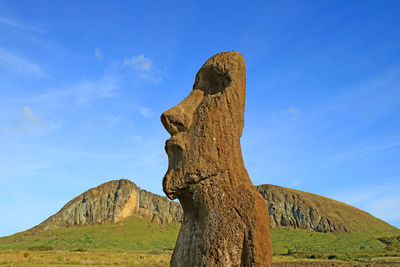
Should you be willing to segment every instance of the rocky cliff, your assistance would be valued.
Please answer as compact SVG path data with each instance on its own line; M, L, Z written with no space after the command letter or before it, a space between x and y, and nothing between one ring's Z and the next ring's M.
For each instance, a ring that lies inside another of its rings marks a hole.
M181 222L183 218L183 213L180 203L170 201L166 198L141 189L129 180L122 179L108 182L87 191L70 201L57 213L29 231L34 232L48 230L75 225L83 225L107 222L117 222L129 216L139 216L158 224L170 223L174 221ZM394 229L391 225L357 208L338 201L314 194L278 186L265 184L256 186L256 190L263 196L268 205L271 228L282 226L307 229L320 232L338 232L369 231L374 229Z
M362 210L338 201L314 194L278 186L265 184L256 186L257 191L261 193L268 205L270 218L270 226L273 228L281 226L287 226L297 228L311 229L320 232L337 232L370 231L376 229L393 229L394 227Z
M107 221L116 222L133 215L140 216L155 223L160 224L170 223L174 221L180 222L183 216L180 204L176 202L170 201L166 198L146 191L139 188L132 182L126 179L121 179L108 182L89 190L78 196L66 204L60 211L29 231L34 232L48 230L75 225L82 225L102 223Z

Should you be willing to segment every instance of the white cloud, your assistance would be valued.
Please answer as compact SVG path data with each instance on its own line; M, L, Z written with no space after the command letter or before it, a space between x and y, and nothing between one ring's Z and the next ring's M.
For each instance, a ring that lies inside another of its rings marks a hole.
M145 80L148 80L155 83L160 83L162 80L162 76L160 71L153 65L153 61L151 59L147 58L143 55L138 55L140 56L134 56L130 59L126 59L123 64L123 67L127 67L133 70L137 73L138 77Z
M98 117L93 119L96 119L100 121L102 125L105 125L107 127L112 127L117 125L121 122L122 116L123 115L106 115L104 116Z
M386 221L400 221L400 212L395 212L400 210L400 189L396 194L388 195L381 196L381 197L370 202L366 205L365 205L371 213L375 214L377 217L382 219Z
M143 107L137 107L137 110L138 108L140 114L145 117L150 117L151 115L151 110L149 108Z
M120 80L117 76L111 75L103 75L99 80L89 81L82 81L77 84L67 88L59 90L53 90L39 96L36 100L44 100L48 102L51 100L54 102L56 98L58 102L63 98L71 98L76 104L81 105L85 105L91 102L96 99L103 98L113 98L117 96L116 91L118 89L119 81Z
M81 104L86 103L96 98L106 98L115 97L116 95L115 90L116 92L118 80L113 76L103 76L100 80L96 81L84 81L71 88L69 92L66 92L76 97L78 103Z
M132 136L133 141L136 143L141 143L143 141L143 137L139 135L136 135Z
M287 109L280 112L283 114L290 114L288 115L298 116L300 113L299 109L294 107L290 107Z
M299 109L292 107L291 106L288 110L288 113L290 114L297 115L295 116L299 115L300 112Z
M25 24L8 18L0 17L0 23L2 23L12 27L17 28L24 30L33 31L41 33L45 33L46 32L44 29L30 25Z
M160 83L162 81L162 77L159 75L154 75L146 73L142 73L138 75L141 79L147 80L151 81L155 83Z
M400 210L400 186L399 182L388 183L375 185L368 185L355 188L350 188L339 193L329 195L329 197L357 207L364 210L377 217L383 220L390 222L400 221L400 213L395 211Z
M10 70L18 73L25 74L31 74L39 76L45 76L45 74L39 65L33 63L14 55L8 51L4 49L0 48L0 68L2 68Z
M151 59L144 57L144 55L140 55L135 57L133 57L124 61L124 66L128 66L137 71L148 72L150 72L153 68L153 64Z
M301 184L301 180L297 179L294 179L292 182L291 188L292 186L293 188Z
M45 126L43 122L36 116L30 107L26 106L24 107L23 108L23 118L24 120L32 123L38 126L43 127Z
M23 133L27 132L27 130L23 123L21 122L17 122L17 125L13 128L6 127L0 128L1 133L2 132L9 133L11 134L12 133Z
M1 133L2 132L9 133L24 133L28 132L27 123L31 123L42 128L43 128L47 125L41 120L39 118L33 111L31 107L27 106L26 106L22 108L22 110L21 119L16 120L13 126L9 127L4 127L0 128Z
M96 58L101 59L103 58L103 54L101 50L99 48L95 48L95 49L94 53Z
M390 143L385 143L374 145L369 145L363 144L356 147L352 148L347 151L334 155L331 160L334 162L338 162L347 161L353 160L369 156L370 155L386 151L388 150L400 148L400 142L388 142Z

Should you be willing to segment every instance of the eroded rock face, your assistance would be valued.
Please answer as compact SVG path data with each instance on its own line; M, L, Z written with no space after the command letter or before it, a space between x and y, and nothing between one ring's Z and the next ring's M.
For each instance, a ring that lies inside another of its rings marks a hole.
M268 210L265 201L252 184L243 163L240 142L244 121L244 116L246 77L244 58L238 52L222 52L210 58L197 73L192 92L180 104L162 114L161 119L164 126L171 135L165 146L169 159L169 168L163 180L163 188L168 197L172 199L179 198L184 211L184 216L181 228L171 261L171 266L271 266L272 249L269 231Z
M101 223L109 221L113 222L117 222L127 217L135 215L159 224L171 223L172 221L176 221L180 222L182 217L182 211L179 203L170 201L166 198L141 189L132 182L126 179L121 179L108 182L89 190L78 196L66 204L60 211L29 231L35 232L49 230L75 225L84 225Z
M358 228L359 218L362 218L364 222L373 220L373 217L360 210L353 207L337 201L320 196L298 190L286 188L278 186L265 184L256 186L256 190L262 195L267 202L269 210L271 228L286 226L296 228L310 229L319 232L353 232L352 226ZM374 221L372 224L378 223Z

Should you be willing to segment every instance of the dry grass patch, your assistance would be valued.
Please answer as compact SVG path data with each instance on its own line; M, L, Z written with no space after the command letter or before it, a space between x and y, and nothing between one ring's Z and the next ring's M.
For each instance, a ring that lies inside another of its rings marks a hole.
M123 266L149 266L160 267L169 266L169 261L171 256L171 252L91 252L82 252L60 251L35 251L29 252L18 250L8 250L4 251L0 251L0 264L14 266L71 266L108 266L112 265Z

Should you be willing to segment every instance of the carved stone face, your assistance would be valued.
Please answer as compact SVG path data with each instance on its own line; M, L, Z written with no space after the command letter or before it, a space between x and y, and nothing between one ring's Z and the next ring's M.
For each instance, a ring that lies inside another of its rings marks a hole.
M165 147L169 160L168 170L163 180L163 189L169 198L174 199L189 191L191 187L200 181L217 175L222 172L231 170L243 165L240 148L240 138L243 127L243 116L244 112L246 73L243 57L238 52L223 52L209 59L197 73L192 92L178 105L164 112L161 116L161 120L167 131L171 134L171 138L166 141Z

